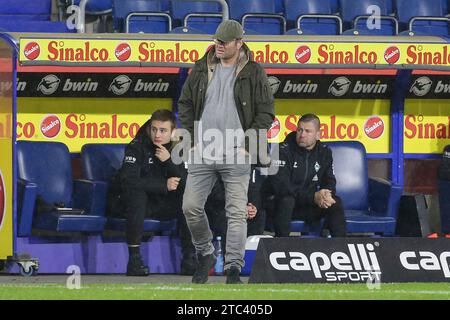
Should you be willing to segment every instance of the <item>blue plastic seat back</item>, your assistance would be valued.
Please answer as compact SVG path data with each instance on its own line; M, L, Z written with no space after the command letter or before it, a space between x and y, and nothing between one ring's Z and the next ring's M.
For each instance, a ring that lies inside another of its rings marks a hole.
M427 1L419 0L395 0L396 10L398 19L400 23L407 24L411 18L419 16L424 16L443 17L444 13L442 5L442 0L425 0Z
M424 1L414 0L408 1L400 0L396 0L397 14L402 30L408 29L409 21L415 17L444 17L447 12L445 11L445 6L442 0L430 0ZM449 25L448 21L418 20L420 21L415 21L412 27L412 31L428 35L438 35L449 36Z
M330 1L318 0L306 0L302 1L294 0L284 0L284 14L289 24L295 24L297 19L300 15L311 14L333 14Z
M78 30L68 28L66 22L40 21L32 21L34 20L26 21L22 21L18 22L15 18L0 18L0 29L7 32L28 32L63 33L74 33Z
M344 208L347 210L368 210L368 195L369 191L368 182L368 173L366 153L364 145L356 141L348 141L340 142L329 142L325 143L332 149L334 170L337 182L336 188L338 197L340 196L344 204Z
M86 2L86 13L91 14L105 14L111 12L112 10L113 5L112 0L90 0ZM81 0L73 0L68 2L75 5L79 5ZM127 1L122 1L125 2Z
M371 15L367 11L368 7L374 5L380 7L380 15L387 15L392 12L392 8L388 8L387 0L340 0L340 11L344 22L349 23L353 21L357 16L366 15Z
M35 20L50 20L52 0L35 0L31 1L27 0L0 0L0 15L13 15L16 19Z
M171 15L174 20L174 24L178 26L183 26L185 17L189 14L195 13L196 14L221 14L221 7L218 2L188 1L188 2L180 0L171 0ZM222 19L221 17L212 17L204 16L198 17L194 16L187 19L187 27L201 31L201 33L210 34L214 34ZM177 33L184 33L182 32L174 32Z
M125 152L126 144L84 144L81 150L81 157L84 177L89 180L109 182L113 176L121 167Z
M131 1L119 0L113 0L113 21L115 30L121 31L125 31L125 20L127 16L131 13L144 12L163 12L163 7L161 1L157 0L135 0ZM162 19L158 18L160 20Z
M263 1L255 0L242 1L238 0L229 0L228 3L229 4L230 18L241 22L244 15L249 14L269 14L276 15L275 6L275 2L272 0ZM244 29L249 30L246 34L255 34L278 35L282 34L285 32L283 24L280 19L269 17L261 18L263 17L248 17L245 21Z
M221 13L221 7L218 2L191 1L175 0L170 0L170 10L171 14L174 19L182 22L187 14L194 13Z
M70 152L65 144L58 142L17 141L17 148L18 170L18 178L37 184L37 194L41 196L47 203L63 203L67 207L71 207L73 184Z
M275 4L273 0L267 0L263 1L257 0L248 0L244 1L238 0L228 0L229 9L230 15L230 19L232 19L240 21L245 14L254 13L258 13L275 14Z
M338 13L339 11L339 0L328 0L329 4L330 3L331 8L331 12L334 14ZM328 1L326 0L323 1Z

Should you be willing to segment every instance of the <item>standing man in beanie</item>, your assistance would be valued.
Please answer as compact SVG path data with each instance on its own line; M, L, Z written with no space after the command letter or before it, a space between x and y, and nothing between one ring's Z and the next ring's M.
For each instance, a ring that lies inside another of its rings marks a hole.
M219 174L224 184L226 202L225 207L228 222L225 262L224 269L227 276L226 283L242 283L239 276L244 260L246 236L246 208L248 203L247 194L251 168L247 145L243 136L233 137L232 141L223 141L228 131L257 134L261 129L269 130L274 118L274 101L265 72L261 66L251 60L250 51L243 41L243 28L236 20L226 20L219 25L214 36L215 45L195 65L184 85L178 104L181 127L187 130L194 139L194 144L190 154L191 159L201 159L188 164L188 176L183 201L183 209L196 251L199 263L192 279L192 283L205 283L208 279L208 271L215 265L216 259L212 242L212 234L204 208L207 199ZM249 162L230 161L244 155ZM220 133L218 138L209 136L208 132Z

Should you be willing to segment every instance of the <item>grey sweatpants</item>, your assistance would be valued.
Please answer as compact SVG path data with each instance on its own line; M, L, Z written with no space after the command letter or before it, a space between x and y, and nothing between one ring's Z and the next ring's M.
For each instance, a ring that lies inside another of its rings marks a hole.
M244 265L245 246L247 235L247 223L246 214L247 196L250 172L250 164L216 164L189 164L188 169L188 175L183 200L183 212L186 218L187 223L192 236L192 240L197 252L202 255L207 255L214 252L214 247L212 243L212 234L204 208L207 199L217 179L217 174L220 174L225 187L225 207L228 223L226 242L226 251L224 269L227 270L233 266L241 270Z

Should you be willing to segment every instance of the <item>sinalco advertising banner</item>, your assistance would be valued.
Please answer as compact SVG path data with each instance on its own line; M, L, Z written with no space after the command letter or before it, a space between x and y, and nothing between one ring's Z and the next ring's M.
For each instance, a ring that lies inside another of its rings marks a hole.
M42 141L58 141L66 144L71 152L79 152L85 143L127 143L133 139L140 127L150 116L153 111L160 108L172 109L172 99L94 99L82 98L66 100L62 106L61 99L43 98L39 99L27 98L20 98L20 111L18 115L17 132L17 138L21 140ZM368 153L390 153L390 131L389 100L307 100L278 99L276 103L277 115L268 133L269 142L282 142L289 132L295 131L298 120L302 114L314 112L321 118L321 137L322 141L355 140L364 144ZM10 126L10 118L6 118L6 126ZM91 107L95 100L96 112Z
M74 99L52 98L19 98L19 110L17 122L17 139L35 141L56 141L65 143L71 152L76 153L80 152L82 146L87 143L128 143L134 138L141 125L149 119L154 110L162 108L172 110L172 99L166 99L98 99L80 98ZM6 118L6 126L10 126L11 118Z
M321 120L321 141L346 141L351 140L361 142L365 147L368 153L390 153L390 113L389 115L390 104L390 100L327 100L296 100L280 99L276 101L276 110L277 114L274 122L268 133L269 142L282 142L289 133L296 130L296 125L302 114L311 113L317 114Z
M296 41L279 41L273 42L249 40L247 44L252 52L254 60L264 64L289 64L318 66L341 65L404 65L450 66L450 49L447 43L439 41L415 43L411 41L407 43L367 42L310 41L306 42ZM66 64L82 65L116 63L142 64L149 63L171 63L176 64L193 63L203 56L208 47L212 45L212 41L178 40L146 40L124 39L58 39L20 38L20 64L51 64L55 65Z
M407 99L405 103L404 122L404 153L428 154L431 153L442 153L445 146L450 144L450 105L448 100L416 99Z
M13 167L13 149L12 136L13 128L11 124L12 114L13 110L11 86L0 86L0 260L5 260L8 256L12 256L13 252ZM0 53L5 56L0 57L0 83L12 83L12 64L11 49L0 41Z

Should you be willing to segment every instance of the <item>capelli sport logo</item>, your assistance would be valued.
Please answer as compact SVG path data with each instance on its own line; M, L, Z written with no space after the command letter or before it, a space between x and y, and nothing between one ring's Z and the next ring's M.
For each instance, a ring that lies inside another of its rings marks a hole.
M328 282L357 282L374 280L381 281L381 271L375 249L377 243L360 244L347 244L347 252L335 252L328 254L321 252L313 252L308 255L304 253L291 251L287 252L274 252L270 253L269 258L270 264L275 270L282 271L290 271L309 272L313 274L316 279L324 279Z
M1 228L5 214L6 208L6 203L5 205L6 199L6 195L5 186L2 174L0 170L0 230Z

